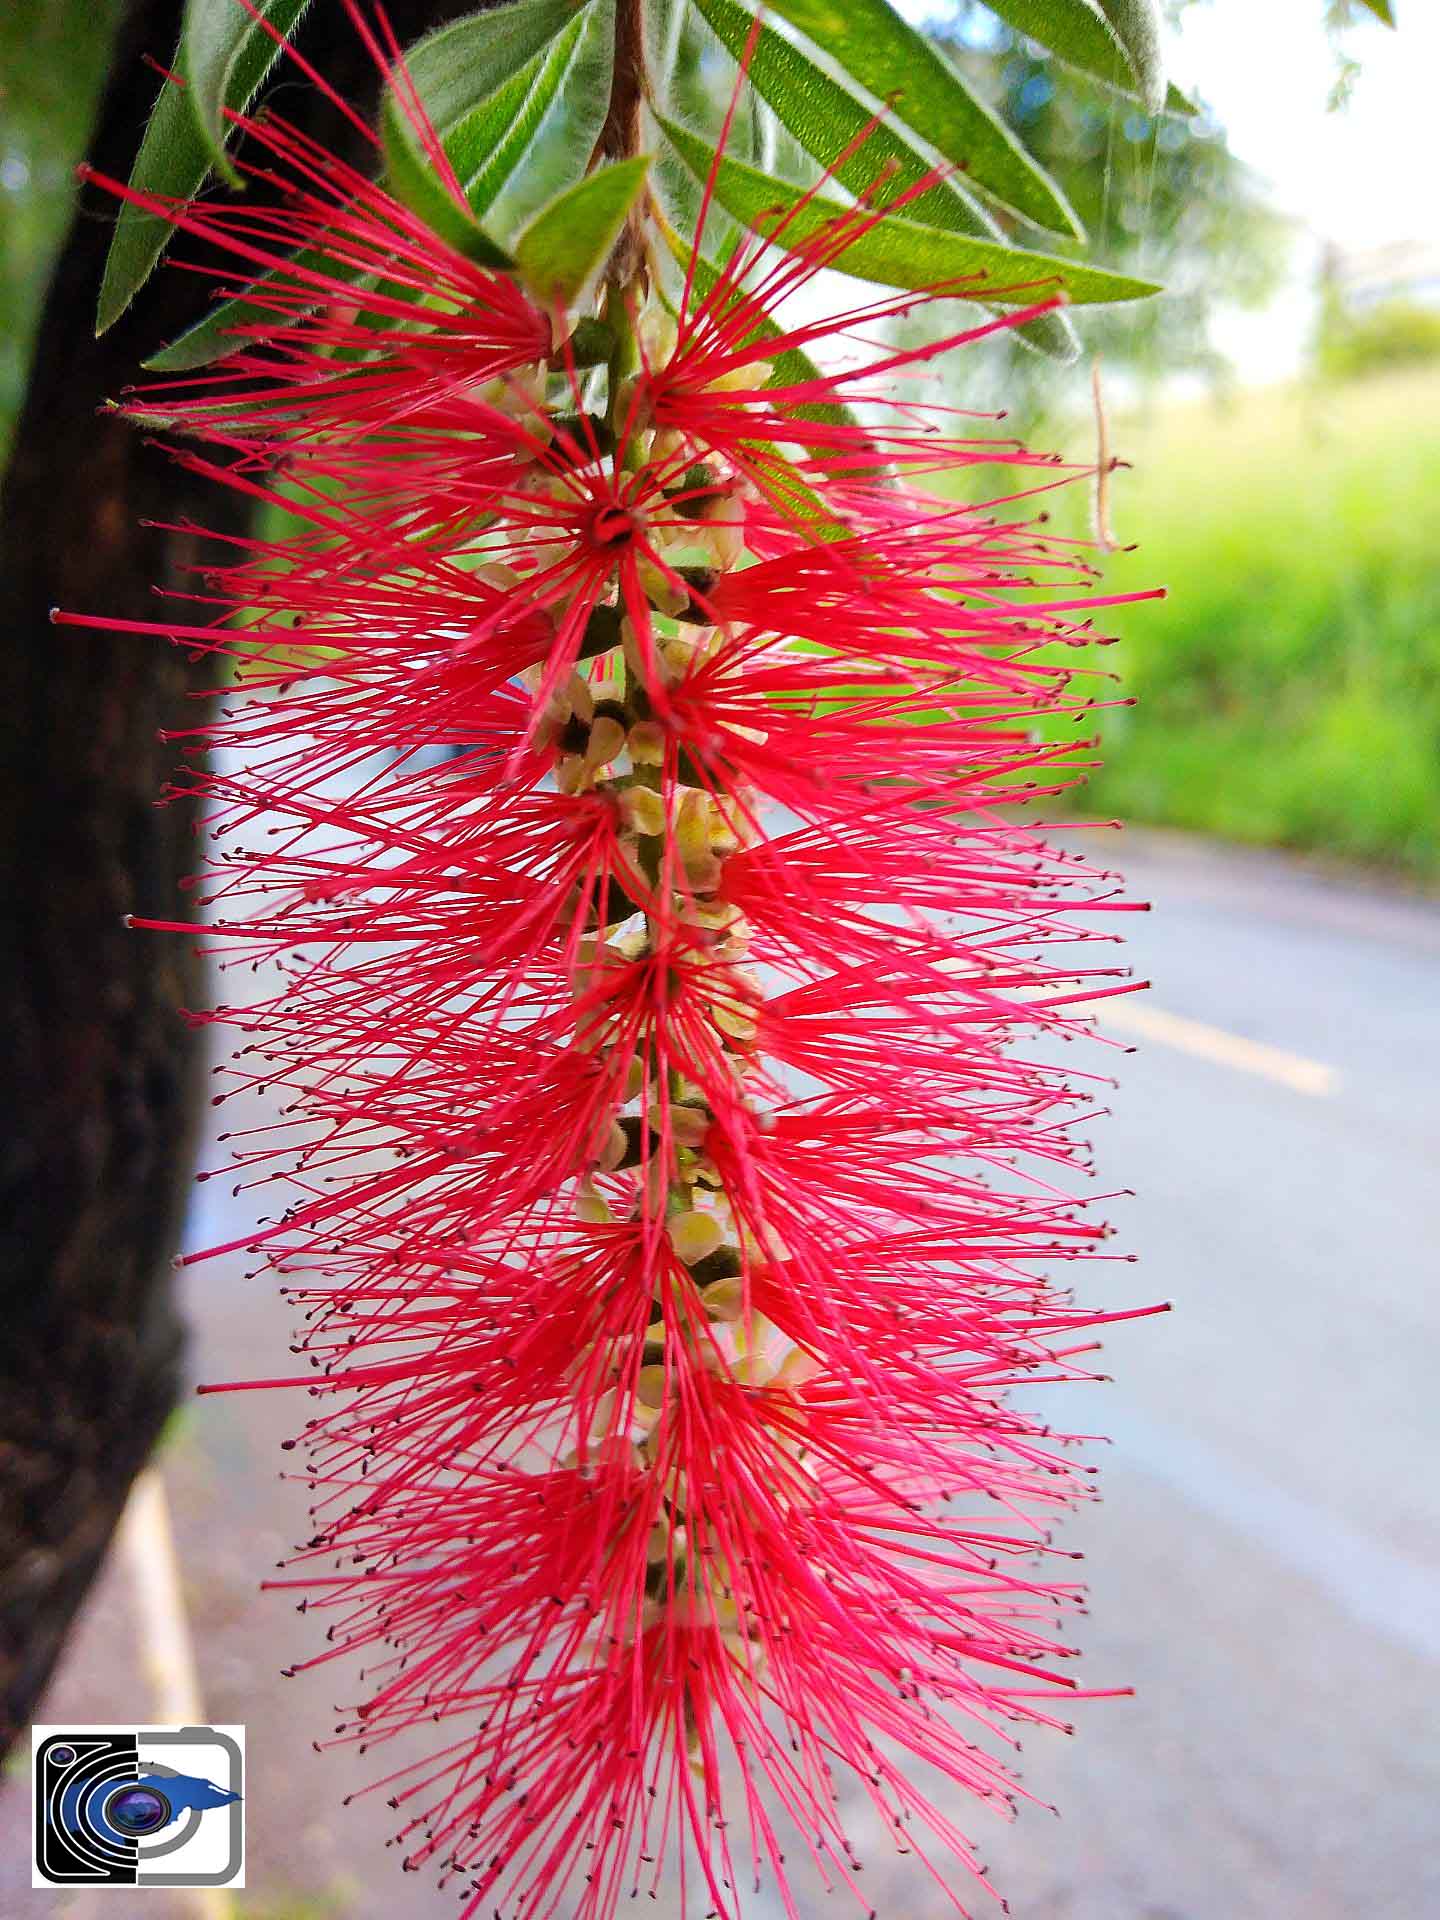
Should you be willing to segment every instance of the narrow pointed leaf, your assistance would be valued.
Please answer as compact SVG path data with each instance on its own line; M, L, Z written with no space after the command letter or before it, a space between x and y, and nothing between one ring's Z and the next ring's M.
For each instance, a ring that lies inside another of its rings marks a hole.
M786 19L833 59L850 77L883 102L965 176L967 182L1040 227L1084 239L1083 226L1058 185L1043 171L999 118L971 90L930 41L900 18L886 0L770 0L769 11Z
M829 542L849 537L849 529L829 511L822 497L772 443L746 443L756 477L777 509L818 540ZM707 298L719 283L722 269L692 249L666 222L662 230L674 258L682 270L693 273L693 286L702 298ZM801 349L783 348L772 357L768 388L780 388L822 380L820 369ZM832 401L800 404L793 412L810 420L851 429L860 428L859 418L848 405ZM781 328L767 316L762 316L747 339L756 343L781 337ZM879 475L884 469L851 469L854 478L869 470ZM661 290L661 297L673 313L677 310Z
M281 47L267 27L284 39L291 37L310 0L253 0L255 15L234 0L186 0L180 46L180 72L186 83L188 103L211 164L236 187L241 182L226 153L228 131L224 110L243 111L277 58Z
M758 474L762 474L774 505L796 523L805 525L814 536L827 542L847 538L849 529L830 512L822 498L772 444L746 444ZM773 354L767 388L780 389L822 382L823 376L816 362L801 349L790 345ZM668 229L667 236L673 254L682 269L693 271L693 285L703 299L709 297L721 280L721 270ZM843 401L800 402L793 413L810 421L857 432L863 427L858 415ZM752 330L755 343L782 338L781 326L764 314ZM884 475L885 467L861 468L845 463L851 478Z
M596 31L614 11L612 6L587 7L544 49L446 133L443 144L477 218L485 215L530 155L552 109L562 98L566 112L583 113L585 102L574 97L588 70L598 64L595 54L610 55L610 38ZM596 123L603 119L607 92L591 87L592 109ZM573 153L594 145L591 140L566 140ZM576 173L583 171L583 155L578 162ZM609 59L602 60L608 76Z
M1149 112L1159 112L1164 105L1166 96L1158 0L1096 0L1123 49L1138 81L1138 95Z
M508 265L509 256L479 223L534 151L534 143L557 103L565 108L569 141L557 174L580 173L589 149L582 136L589 119L603 119L613 35L614 0L515 0L512 4L467 17L428 36L406 52L403 79L388 87L381 111L381 138L388 180L394 191L453 244L489 265ZM439 179L407 103L413 88L470 203L468 217ZM592 84L602 66L607 80L600 89Z
M1077 305L1143 298L1160 290L1154 283L1058 257L1013 248L889 215L858 236L844 253L843 271L855 277L916 290L953 285L956 297L980 299L1007 305L1028 304L1058 292ZM806 198L797 186L726 157L718 160L701 137L667 118L658 121L672 147L698 177L705 178L714 164L716 199L731 216L790 250L799 249L823 227L852 211L819 194Z
M443 143L476 215L484 214L532 148L546 117L558 103L570 111L565 92L587 77L584 68L607 56L614 0L591 0L572 15L560 32L500 85L477 99L450 127ZM261 275L252 291L220 304L144 363L150 370L172 372L207 365L237 349L236 328L263 319L267 310L252 297L272 275ZM473 252L477 251L476 234L432 175L422 154L412 154L413 143L402 137L403 112L392 97L386 111L399 117L389 129L393 171L404 173L414 159L410 191L439 222ZM320 267L342 279L348 275L327 254L313 250L299 252L286 267ZM484 234L477 246L492 265L509 265L509 257ZM510 35L501 46L507 60L524 41ZM526 33L536 30L535 16L526 12ZM422 76L430 71L429 55L420 55ZM406 60L413 80L415 53ZM603 94L594 114L603 118Z
M283 267L277 266L257 278L245 294L219 303L197 323L142 362L147 371L171 372L186 371L210 364L238 350L245 343L235 337L237 328L274 318L273 313L258 298L269 281L283 279L291 283L296 275L312 269L336 280L350 280L360 285L374 278L338 260L322 248L307 248L292 254Z
M392 193L421 218L445 242L469 258L487 266L504 268L512 264L509 255L498 245L465 206L460 205L435 172L429 161L402 143L387 154L386 183Z
M1128 44L1109 17L1110 0L987 0L988 9L1019 33L1047 49L1061 61L1126 94L1140 98L1151 112L1159 110L1180 117L1193 117L1197 109L1176 87L1166 84L1159 63L1159 35L1134 35ZM1135 62L1148 57L1152 63L1143 73ZM1145 4L1139 11L1153 15L1153 7Z
M1095 0L987 0L988 9L1021 35L1047 49L1063 61L1120 90L1137 93L1140 80L1119 37Z
M752 477L766 494L777 511L812 538L825 543L842 541L850 537L850 529L831 512L825 501L778 449L757 443L742 443L750 461Z
M601 271L647 178L650 157L642 155L600 168L552 200L520 234L515 244L515 261L522 279L537 299L570 306Z
M892 123L875 123L872 112L798 48L771 29L763 26L751 49L748 80L800 145L841 184L858 196L868 193L886 174L885 195L888 201L924 186L904 207L904 217L927 225L1005 244L1001 227L951 179L934 181L936 162L916 148ZM739 60L749 44L754 19L736 0L695 0L697 8L728 50ZM1025 326L1030 345L1068 362L1079 351L1074 332L1062 315L1050 315Z
M822 379L820 368L803 350L792 346L781 350L771 357L772 372L768 385L772 387L803 385ZM721 271L711 260L696 252L667 227L667 236L673 255L682 269L689 271L693 263L694 286L702 298L708 298L720 282ZM806 418L848 428L859 427L859 418L848 405L836 400L811 404L807 402L801 410ZM755 342L775 340L782 336L782 328L772 319L765 315L756 324L753 335Z
M889 167L885 196L891 199L925 181L936 172L936 162L919 152L896 126L881 119L876 125L874 112L799 49L771 28L762 27L751 52L748 80L804 150L854 194L866 194ZM934 226L987 238L1000 238L1000 228L953 180L932 184L905 207L906 216ZM693 0L698 10L731 54L741 59L753 28L753 15L736 0ZM863 145L842 160L847 148L863 135Z
M216 159L216 149L205 133L189 87L167 80L162 84L129 179L135 190L163 199L188 200L201 189ZM105 265L97 308L96 334L103 333L121 317L155 268L175 231L167 219L129 204L121 204ZM224 104L233 111L245 111L280 51L233 0L222 0L226 18L255 29L241 57L232 64ZM307 0L273 0L269 12L278 29L292 30ZM185 67L184 41L174 57L177 68Z
M462 181L482 163L485 156L486 107L500 90L576 23L577 14L587 14L594 0L578 8L571 0L513 0L512 4L463 18L424 38L405 52L404 75L449 154L449 140L456 139L458 154L450 156ZM380 131L387 169L392 177L409 179L433 170L420 133L406 109L405 98L393 83L382 104Z
M1393 9L1390 0L1360 0L1363 5L1385 24L1393 28L1397 25Z

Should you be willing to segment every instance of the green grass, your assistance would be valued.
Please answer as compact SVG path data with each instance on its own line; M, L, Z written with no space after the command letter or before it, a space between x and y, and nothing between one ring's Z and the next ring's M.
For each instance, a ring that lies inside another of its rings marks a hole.
M354 1911L360 1895L360 1888L345 1880L320 1893L287 1893L261 1898L249 1893L232 1896L237 1920L273 1920L343 1920Z
M1130 819L1195 829L1238 840L1290 846L1440 877L1440 373L1426 369L1337 388L1281 390L1239 397L1227 411L1208 406L1174 410L1148 426L1115 425L1111 439L1137 471L1116 476L1112 512L1117 538L1141 547L1110 561L1106 583L1121 591L1160 582L1171 590L1167 602L1118 610L1111 622L1122 643L1103 663L1118 666L1139 706L1104 717L1104 766L1086 801Z

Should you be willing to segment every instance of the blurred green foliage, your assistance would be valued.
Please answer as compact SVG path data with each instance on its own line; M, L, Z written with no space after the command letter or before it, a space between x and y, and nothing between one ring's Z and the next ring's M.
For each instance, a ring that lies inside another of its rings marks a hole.
M360 1889L346 1877L322 1892L284 1893L266 1898L246 1894L239 1897L237 1905L238 1920L296 1920L344 1920L344 1916L353 1913L360 1896Z
M1440 309L1397 298L1355 313L1332 301L1323 304L1314 355L1318 371L1327 379L1346 380L1440 361Z
M73 167L82 154L121 10L121 0L4 0L0 7L0 316L0 463L24 388L34 331L52 258L68 223L74 195Z
M1119 610L1109 624L1123 639L1104 667L1118 667L1138 706L1103 716L1105 766L1081 803L1126 817L1390 865L1430 879L1440 878L1440 577L1428 504L1440 496L1440 369L1385 376L1343 388L1298 388L1246 394L1242 406L1179 408L1143 430L1115 425L1116 450L1137 466L1115 480L1112 508L1117 537L1141 547L1106 564L1106 586L1122 592L1163 581L1171 591L1166 603Z

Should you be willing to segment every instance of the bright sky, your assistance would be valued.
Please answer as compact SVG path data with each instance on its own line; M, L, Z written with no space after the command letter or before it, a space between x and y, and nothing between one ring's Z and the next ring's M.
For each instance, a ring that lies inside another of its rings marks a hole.
M1177 83L1202 93L1228 132L1230 148L1272 183L1277 205L1302 217L1317 234L1352 248L1396 240L1440 237L1440 173L1435 136L1440 69L1440 16L1431 0L1397 0L1398 32L1368 22L1347 34L1345 43L1362 64L1349 104L1332 114L1325 105L1335 73L1334 55L1321 26L1322 0L1209 0L1187 12L1182 32L1171 40L1171 62Z
M1171 62L1177 83L1202 94L1227 132L1230 148L1267 180L1276 205L1304 222L1294 250L1290 282L1264 313L1220 315L1216 340L1248 383L1280 378L1297 371L1312 320L1314 279L1321 244L1328 239L1353 250L1399 241L1440 241L1440 168L1435 131L1440 80L1440 13L1430 0L1397 0L1398 32L1367 22L1346 35L1346 46L1362 63L1349 103L1334 113L1325 107L1336 72L1334 53L1321 27L1322 0L1209 0L1188 12L1182 32L1171 40Z

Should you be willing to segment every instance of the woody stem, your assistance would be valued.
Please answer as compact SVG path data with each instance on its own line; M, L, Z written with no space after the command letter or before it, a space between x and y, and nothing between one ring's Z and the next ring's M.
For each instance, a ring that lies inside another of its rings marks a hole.
M618 0L616 5L611 90L607 113L592 156L592 164L629 158L641 151L641 111L646 89L643 0ZM626 287L634 278L644 258L642 199L633 210L616 244L607 276L612 283Z

